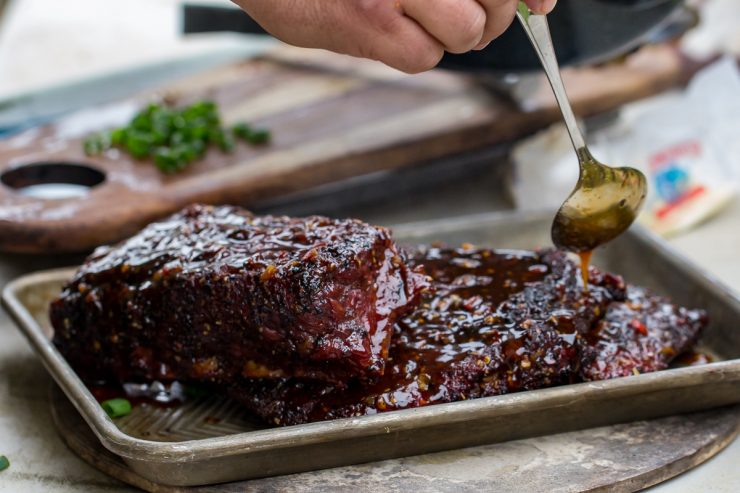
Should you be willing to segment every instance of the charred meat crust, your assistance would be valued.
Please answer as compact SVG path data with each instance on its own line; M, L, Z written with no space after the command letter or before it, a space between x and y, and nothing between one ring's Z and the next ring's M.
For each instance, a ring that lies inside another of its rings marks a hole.
M426 282L425 277L406 268L387 230L355 220L335 220L323 217L292 218L271 216L257 217L239 208L194 205L161 222L151 224L134 237L115 246L98 249L84 264L51 307L50 314L55 333L53 341L83 378L128 381L179 379L222 383L243 375L255 378L297 376L340 382L350 377L372 378L383 373L393 324L399 314L415 305Z

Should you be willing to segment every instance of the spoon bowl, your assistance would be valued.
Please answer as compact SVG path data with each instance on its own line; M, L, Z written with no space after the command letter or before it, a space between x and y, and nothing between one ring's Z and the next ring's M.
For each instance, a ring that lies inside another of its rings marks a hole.
M553 243L560 249L585 254L620 235L634 222L647 194L647 182L643 173L636 169L627 167L613 168L598 162L589 152L568 99L561 77L546 17L531 13L525 3L520 1L517 15L542 64L560 109L579 162L580 170L579 179L574 190L560 208L554 219L551 232ZM589 254L581 257L587 259Z
M581 172L576 187L560 208L554 218L551 233L552 239L556 247L578 253L591 251L597 247L612 240L624 232L635 220L644 201L647 191L647 182L643 173L636 169L628 167L613 168L598 162L590 154L580 159Z

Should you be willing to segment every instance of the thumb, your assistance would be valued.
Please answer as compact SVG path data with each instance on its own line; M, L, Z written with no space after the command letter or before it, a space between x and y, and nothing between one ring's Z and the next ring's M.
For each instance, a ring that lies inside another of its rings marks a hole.
M525 2L532 12L539 14L546 14L550 12L555 6L557 0L525 0Z

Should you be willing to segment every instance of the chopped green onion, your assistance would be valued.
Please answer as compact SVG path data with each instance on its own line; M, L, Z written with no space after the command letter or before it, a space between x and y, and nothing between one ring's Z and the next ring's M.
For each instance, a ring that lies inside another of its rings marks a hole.
M271 139L271 134L268 130L264 129L252 129L247 138L246 139L248 143L255 145L259 145L268 143Z
M183 116L182 114L178 114L173 117L173 122L172 124L174 129L181 129L186 127L187 125L187 120Z
M142 159L151 155L154 142L154 138L151 133L139 130L135 130L128 132L125 147L128 152L134 157L138 159Z
M232 132L235 137L240 138L246 140L251 132L251 127L247 124L242 122L235 124L232 128Z
M127 130L126 128L120 128L110 131L110 142L112 146L122 146L126 140Z
M89 155L98 155L112 147L124 150L137 159L153 158L155 166L165 173L173 173L181 170L205 154L208 145L218 146L223 152L232 152L236 145L236 137L252 145L260 145L270 141L270 131L263 129L255 129L244 123L236 123L229 132L222 127L217 105L211 101L200 101L179 109L153 103L136 113L127 126L91 135L83 143L85 152Z
M205 152L206 148L206 147L205 143L201 140L195 140L192 144L192 148L195 152L196 153L196 157L198 158L202 157Z
M195 142L203 142L207 140L209 135L209 127L205 125L197 125L190 128L189 131L190 138Z
M89 156L98 155L107 150L110 146L110 139L108 135L104 133L97 133L90 136L84 141L83 145L85 153Z
M271 135L269 131L265 129L253 128L245 123L237 123L232 128L232 132L234 136L240 138L253 145L260 145L269 142Z
M177 130L169 135L168 142L167 142L169 146L176 146L188 141L188 136L185 131L185 129Z
M178 171L179 166L176 157L170 148L164 147L160 147L155 151L154 160L156 167L161 171L165 173L172 173Z
M10 463L7 457L3 455L0 455L0 471L2 471L6 469L10 466Z
M221 150L225 152L232 152L236 144L234 139L231 134L221 131L219 136L219 140L217 142Z
M127 399L123 398L116 398L108 400L102 402L101 405L110 418L115 418L122 417L127 415L131 413L132 409L131 403Z

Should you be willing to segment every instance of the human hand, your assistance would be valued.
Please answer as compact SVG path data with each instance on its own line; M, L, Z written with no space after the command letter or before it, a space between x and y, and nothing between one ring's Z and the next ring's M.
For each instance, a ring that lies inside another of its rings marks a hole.
M518 4L517 0L233 0L265 29L276 37L287 43L303 47L320 48L350 55L378 60L390 66L409 73L418 73L435 67L445 52L460 53L483 48L506 30L513 20ZM532 11L547 14L554 6L557 0L525 0Z

